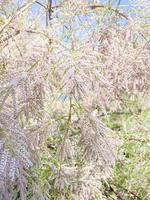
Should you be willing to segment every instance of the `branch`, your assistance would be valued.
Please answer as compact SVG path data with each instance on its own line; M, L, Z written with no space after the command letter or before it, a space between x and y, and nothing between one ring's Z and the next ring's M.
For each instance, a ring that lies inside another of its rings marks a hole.
M127 21L128 19L128 18L125 14L121 13L118 9L109 8L107 9L111 10L120 16L126 19ZM92 5L87 7L91 8L93 10L99 8L106 8L106 6L102 5Z
M48 8L40 2L38 1L34 2L45 8L46 9Z
M27 9L31 6L32 6L32 4L36 2L36 0L32 0L31 2L24 5L11 17L9 17L7 21L2 27L0 30L0 35L2 33L7 26L9 26L10 23L21 14Z
M131 197L131 195L135 197L139 200L142 200L141 197L140 197L132 191L129 190L124 187L119 185L120 188L128 193L128 195L130 195ZM118 197L118 191L117 193L111 186L110 184L109 187ZM123 200L123 197L122 199L120 195L119 197L120 199ZM117 187L116 183L115 185L114 183L113 185Z
M130 141L135 141L145 143L150 142L150 140L147 139L147 140L142 139L138 138L131 137L127 139Z
M12 34L10 34L6 37L3 39L2 38L2 42L1 40L0 43L6 42L7 41L12 38L12 37L17 35L20 34L20 30L16 30L16 32Z

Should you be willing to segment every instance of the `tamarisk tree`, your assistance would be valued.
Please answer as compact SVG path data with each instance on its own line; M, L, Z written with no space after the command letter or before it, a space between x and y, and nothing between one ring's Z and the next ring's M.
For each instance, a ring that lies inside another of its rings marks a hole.
M87 1L68 1L51 2L49 7L46 2L34 1L27 1L19 7L12 1L0 1L0 8L0 89L0 199L9 200L19 199L23 200L28 199L75 199L84 200L105 199L101 191L102 182L110 177L117 157L117 150L120 140L112 130L108 129L102 121L101 116L107 117L108 112L120 111L124 105L123 98L136 96L137 92L143 95L149 92L149 78L150 74L149 65L149 29L142 17L133 23L133 18L115 8L98 3L94 4ZM46 27L42 28L44 12L49 12L49 21ZM39 6L39 17L33 17L34 5ZM12 4L15 9L10 11Z

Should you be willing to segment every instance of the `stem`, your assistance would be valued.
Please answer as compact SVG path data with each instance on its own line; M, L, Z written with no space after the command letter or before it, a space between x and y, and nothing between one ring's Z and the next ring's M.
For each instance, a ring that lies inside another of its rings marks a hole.
M70 126L71 122L71 118L72 108L72 97L70 97L70 101L69 112L67 123L67 125L66 132L65 132L63 141L61 147L61 161L63 161L64 153L65 145L67 138L68 140Z

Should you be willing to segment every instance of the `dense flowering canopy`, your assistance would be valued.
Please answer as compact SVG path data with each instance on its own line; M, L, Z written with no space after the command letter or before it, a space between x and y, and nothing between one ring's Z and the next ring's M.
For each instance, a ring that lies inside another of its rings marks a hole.
M116 150L120 142L113 131L109 130L102 122L101 117L106 115L110 112L120 111L124 105L124 100L136 97L137 92L143 95L149 92L150 86L150 61L149 57L150 53L149 40L150 30L147 22L140 18L135 18L129 13L124 13L109 6L104 6L98 3L94 4L87 1L76 1L66 0L53 7L52 19L46 28L40 28L41 17L28 20L30 8L37 1L28 1L20 8L16 8L13 1L0 1L0 8L0 102L0 199L16 199L17 194L21 200L33 198L34 199L49 199L53 190L59 192L61 199L68 199L92 200L101 198L101 182L110 176L117 157ZM45 181L45 185L40 185L40 175L34 172L34 168L43 170L46 166L50 172ZM143 9L147 14L147 0L143 5ZM39 159L42 153L47 156L44 161ZM10 12L11 2L16 10ZM51 142L46 149L47 140ZM43 7L39 16L45 11Z

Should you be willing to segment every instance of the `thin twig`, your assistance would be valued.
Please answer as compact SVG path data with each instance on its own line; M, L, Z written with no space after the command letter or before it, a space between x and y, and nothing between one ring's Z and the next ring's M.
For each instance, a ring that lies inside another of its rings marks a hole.
M46 9L48 8L40 2L38 1L34 2L45 8Z
M130 141L136 141L144 143L150 142L150 140L146 139L148 140L145 140L138 138L131 137L127 139Z
M108 9L111 10L117 14L121 17L126 18L124 19L128 20L128 18L125 14L121 13L118 9L114 9L109 7ZM102 5L91 5L87 7L91 8L93 10L99 8L106 8L106 6Z

